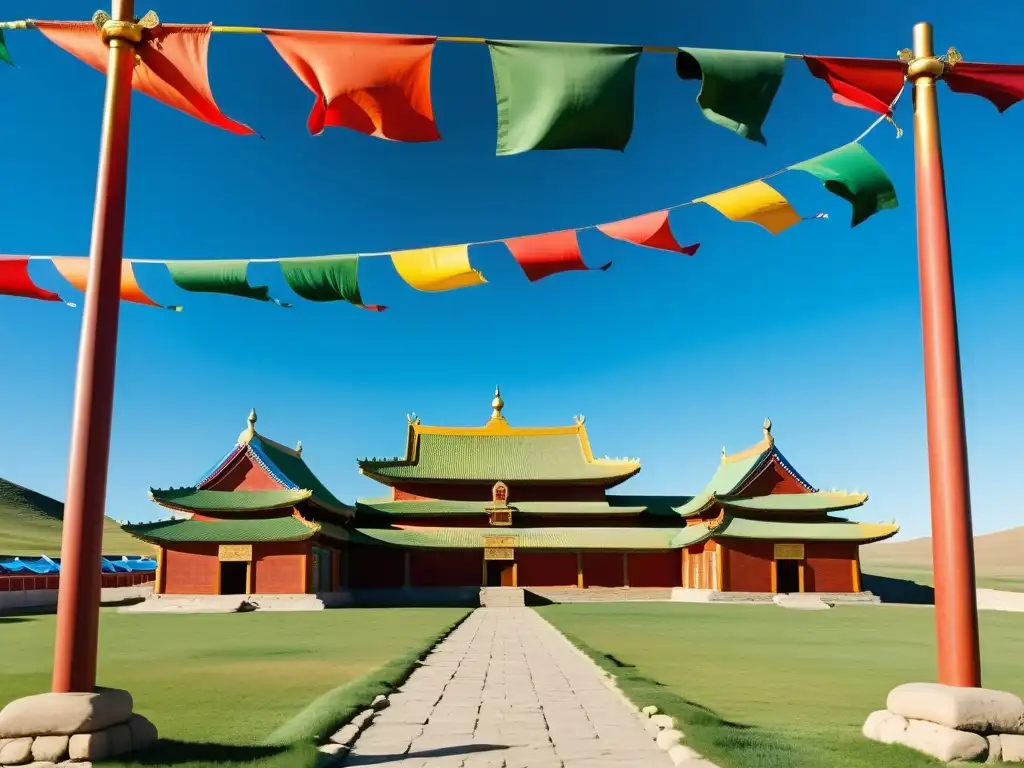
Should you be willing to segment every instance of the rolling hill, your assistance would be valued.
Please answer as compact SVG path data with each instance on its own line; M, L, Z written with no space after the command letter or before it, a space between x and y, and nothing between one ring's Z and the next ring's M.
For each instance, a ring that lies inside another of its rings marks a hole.
M1024 591L1024 526L995 533L975 536L976 579L978 587L1018 591ZM910 580L929 585L933 584L932 569L932 542L930 537L905 541L883 542L863 547L861 551L862 568L865 573Z
M0 478L0 555L38 556L44 554L53 557L59 556L61 543L63 504L49 497ZM152 555L153 548L124 532L113 519L106 518L104 522L104 553L112 555Z

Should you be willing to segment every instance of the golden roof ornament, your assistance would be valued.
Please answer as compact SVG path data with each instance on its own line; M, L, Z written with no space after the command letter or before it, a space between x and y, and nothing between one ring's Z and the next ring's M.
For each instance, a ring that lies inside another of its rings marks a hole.
M501 396L500 387L496 385L494 396L491 403L492 409L491 420L503 420L504 418L501 412L504 406L504 402Z
M247 419L247 428L239 435L238 442L240 444L246 443L253 438L256 433L255 426L257 419L255 408L252 408Z
M767 441L773 441L773 437L771 433L772 423L770 418L766 417L764 420L762 427L764 432L764 439Z

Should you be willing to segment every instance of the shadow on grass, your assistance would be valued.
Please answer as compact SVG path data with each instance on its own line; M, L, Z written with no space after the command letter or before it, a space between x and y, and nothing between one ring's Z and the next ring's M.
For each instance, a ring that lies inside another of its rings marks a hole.
M872 592L887 603L897 603L913 605L934 605L934 588L908 579L903 579L864 573L862 577L863 588Z
M189 766L214 764L219 766L259 764L284 753L290 748L279 746L244 746L213 743L189 742L161 739L151 749L131 755L129 760L115 764L127 766Z
M5 624L10 624L28 622L34 620L30 617L12 616L5 616L0 618L0 625Z

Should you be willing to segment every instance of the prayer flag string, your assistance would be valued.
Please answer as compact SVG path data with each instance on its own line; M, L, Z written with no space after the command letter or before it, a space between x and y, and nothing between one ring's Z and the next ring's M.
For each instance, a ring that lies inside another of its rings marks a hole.
M222 114L214 99L208 75L208 46L213 33L261 34L315 97L306 128L315 136L331 125L399 143L440 141L431 99L431 61L436 42L479 43L488 48L496 95L498 156L537 150L589 148L623 151L630 140L634 120L635 78L639 57L645 53L673 53L679 79L702 81L696 102L707 119L748 139L765 144L762 128L783 79L786 59L803 59L810 73L828 84L837 103L883 112L903 83L907 64L900 60L828 57L786 53L681 47L579 43L182 24L161 24L152 11L140 22L142 41L137 45L132 87L199 120L235 134L256 134L253 129ZM96 22L30 21L0 22L0 36L5 29L39 29L51 42L104 73L108 51ZM1024 94L1024 67L959 63L949 78L952 89L985 96L1004 109ZM12 63L4 39L0 37L0 60Z
M758 224L774 236L803 221L829 218L823 212L804 217L767 181L789 171L803 171L821 180L827 190L848 201L853 209L851 225L855 227L876 213L897 207L896 191L884 169L860 142L888 117L883 113L852 142L740 185L671 206L616 221L556 231L415 249L320 256L209 260L124 259L120 292L124 301L173 309L180 307L160 305L143 292L133 271L136 264L163 264L177 285L187 291L225 294L291 306L269 296L269 287L250 285L246 276L249 263L278 263L288 286L300 297L314 302L343 301L364 309L383 312L387 306L363 303L357 272L362 257L389 257L397 273L412 288L430 293L487 284L487 280L470 262L469 247L504 243L531 283L564 271L607 271L612 262L591 268L584 262L577 234L593 229L609 237L647 248L693 256L701 244L681 245L671 229L669 213L696 204L708 205L734 221ZM85 292L88 260L80 257L22 256L0 258L0 294L50 300L60 299L26 281L28 259L50 260L71 284Z

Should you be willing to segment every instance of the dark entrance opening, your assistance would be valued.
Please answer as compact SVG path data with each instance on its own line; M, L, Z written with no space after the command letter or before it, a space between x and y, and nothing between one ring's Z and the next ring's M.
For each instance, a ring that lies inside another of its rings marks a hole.
M220 562L220 593L223 595L242 595L247 593L247 575L248 563L244 562Z
M800 591L799 580L799 569L800 561L796 560L776 560L777 574L777 593L797 593Z
M487 561L487 587L513 587L514 583L513 568L515 564L511 561Z

